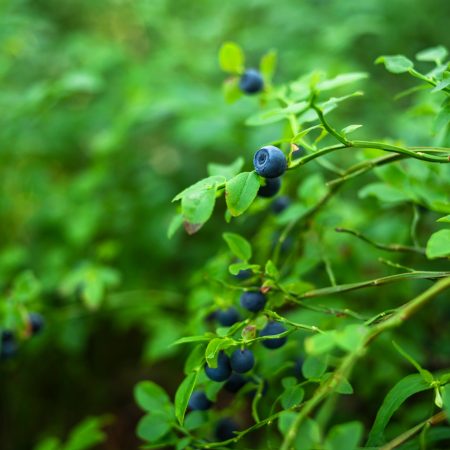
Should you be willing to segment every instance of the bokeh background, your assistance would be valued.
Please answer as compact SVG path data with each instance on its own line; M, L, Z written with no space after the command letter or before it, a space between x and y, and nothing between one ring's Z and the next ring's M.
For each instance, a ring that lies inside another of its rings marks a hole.
M224 76L218 67L217 52L224 40L237 41L245 50L251 66L269 49L278 49L279 61L275 82L292 80L314 69L322 69L333 75L347 71L369 72L365 101L352 103L341 112L353 123L365 123L368 135L406 137L413 131L404 122L409 100L392 101L398 91L413 85L413 81L387 73L373 62L378 55L403 53L409 56L424 48L440 44L449 46L450 1L444 0L253 0L203 1L171 0L1 0L0 13L0 301L6 302L11 289L24 278L36 285L39 293L29 306L46 317L46 332L22 345L16 359L0 367L0 449L5 450L29 450L47 435L63 436L86 415L114 414L103 449L138 448L133 430L140 415L132 398L133 385L146 377L162 383L172 394L182 376L182 349L167 346L180 335L186 314L184 307L192 275L222 244L220 234L226 227L221 208L199 234L190 238L179 232L169 241L165 232L175 209L170 199L185 186L206 175L207 161L229 163L241 154L248 162L256 147L270 140L271 128L245 128L243 120L257 108L257 99L248 97L230 106L224 102L221 87ZM408 112L409 117L430 114L425 107Z

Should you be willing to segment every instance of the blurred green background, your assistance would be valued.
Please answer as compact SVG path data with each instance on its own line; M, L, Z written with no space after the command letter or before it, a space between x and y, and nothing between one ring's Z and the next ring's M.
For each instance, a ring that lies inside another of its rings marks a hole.
M353 102L342 110L355 123L364 123L368 134L406 138L416 132L402 122L409 100L392 101L396 92L413 85L409 79L394 77L372 63L380 54L411 54L436 44L449 45L450 2L446 0L280 0L217 1L157 0L0 0L0 301L6 304L11 291L25 276L37 285L40 293L30 300L30 309L40 311L47 320L46 332L23 345L17 358L0 367L0 449L5 450L29 450L45 435L63 436L85 416L111 412L114 416L104 449L136 448L134 428L139 415L132 398L133 383L148 376L172 392L182 377L178 350L166 346L181 335L189 279L221 245L221 231L227 227L219 207L214 218L195 238L179 233L170 241L165 234L173 212L172 197L185 186L205 176L207 161L229 163L242 154L248 163L256 147L270 140L272 128L246 128L242 122L258 107L256 98L246 98L231 106L225 104L220 87L224 77L217 64L217 50L226 39L240 43L254 66L267 49L278 49L280 66L274 81L292 80L314 69L324 69L333 75L346 71L368 71L371 75L364 101ZM409 114L427 114L426 108Z

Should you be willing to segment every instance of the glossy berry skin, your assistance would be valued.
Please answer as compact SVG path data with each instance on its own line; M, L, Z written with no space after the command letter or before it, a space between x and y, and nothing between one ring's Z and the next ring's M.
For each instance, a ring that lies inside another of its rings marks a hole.
M259 92L263 90L264 85L264 81L262 76L260 72L254 69L247 69L241 77L239 82L239 86L241 90L245 93L250 94L254 94Z
M248 378L238 373L233 373L224 385L224 389L232 393L236 393L249 381Z
M236 308L232 307L229 308L224 310L218 310L216 315L217 321L223 326L227 326L225 327L231 326L240 320L240 316L239 313Z
M217 368L212 368L205 364L205 372L207 377L213 381L220 382L227 380L231 374L231 370L230 361L227 355L222 351L218 354L217 364Z
M245 270L241 270L234 276L238 279L241 280L245 280L250 278L253 274L252 270L250 269L243 269Z
M242 294L240 300L241 306L249 311L254 312L258 312L263 309L265 305L267 300L265 295L258 291L247 291Z
M42 315L38 313L32 311L29 315L29 321L31 328L32 333L33 335L39 333L42 329L44 325L44 319Z
M240 350L242 349L236 349L232 354L230 358L230 362L232 370L238 373L245 373L249 371L253 368L255 363L255 359L252 351L248 349Z
M189 407L193 410L205 411L209 409L212 405L213 403L207 398L206 394L202 391L197 390L193 392L189 400Z
M231 439L235 437L235 431L239 431L239 427L235 421L229 418L223 418L218 421L215 431L215 435L218 441L223 441Z
M280 334L286 331L286 329L283 325L278 322L269 322L265 327L259 334L260 337L266 336L270 336ZM287 341L287 337L285 336L280 338L263 340L262 343L263 346L269 349L276 349L284 345Z
M265 184L260 186L257 195L260 197L266 198L270 198L276 195L279 191L281 187L281 178L267 178L269 179L265 179Z
M278 214L282 212L289 207L291 202L288 196L280 196L272 202L271 207L272 211L276 214Z
M276 178L282 175L286 171L287 167L287 160L284 154L278 147L272 146L267 146L262 148L255 153L253 161L255 170L257 174L265 178Z

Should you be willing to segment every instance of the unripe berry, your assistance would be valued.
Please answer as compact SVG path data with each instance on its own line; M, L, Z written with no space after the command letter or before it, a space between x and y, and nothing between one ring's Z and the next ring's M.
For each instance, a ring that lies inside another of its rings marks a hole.
M254 69L247 69L241 77L239 82L239 86L241 90L245 93L250 94L258 93L263 89L264 85L263 77L260 72Z
M232 354L230 360L231 367L235 372L240 373L245 373L249 371L254 367L255 361L254 356L252 351L248 349L240 350L242 349L236 349Z
M283 152L277 147L269 145L262 148L255 153L253 162L256 173L261 176L267 178L276 178L282 175L286 171L287 167L287 160Z
M230 377L231 373L231 368L229 359L227 355L221 350L218 355L217 364L217 368L212 368L205 364L205 372L208 378L214 381L221 382L226 380Z
M242 294L240 300L241 306L249 311L254 312L258 312L263 309L265 305L267 300L265 295L258 291L247 291Z

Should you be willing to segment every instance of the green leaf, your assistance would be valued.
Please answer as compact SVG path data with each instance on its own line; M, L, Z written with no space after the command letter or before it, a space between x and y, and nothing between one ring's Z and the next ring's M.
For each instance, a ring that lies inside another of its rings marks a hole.
M244 54L242 50L236 43L232 42L225 42L221 47L219 53L219 60L220 66L223 71L239 75L243 72L244 68L245 60Z
M317 90L322 91L330 90L338 87L342 86L367 78L369 74L362 72L354 72L352 73L340 74L334 78L320 82L316 86Z
M379 200L383 202L390 203L394 203L403 202L411 199L404 193L398 189L392 186L379 182L377 183L371 183L367 185L359 191L358 196L361 198L365 198L371 196L375 197Z
M443 61L447 57L448 52L446 48L442 46L437 46L435 47L429 48L421 51L416 54L416 59L420 61L427 61L439 63Z
M169 239L172 238L175 233L181 226L183 222L183 216L180 214L176 214L172 219L169 225L167 233L167 236Z
M197 344L191 352L185 362L184 368L184 372L186 375L190 373L195 370L199 370L202 366L204 361L205 345L203 344Z
M236 264L232 264L228 267L229 271L232 275L237 275L241 270L245 270L249 269L253 271L254 272L259 272L260 270L260 266L256 264L240 263L234 263Z
M355 124L351 124L353 125L349 125L341 130L341 134L342 133L346 135L347 135L355 131L363 126L364 125Z
M444 89L449 86L450 86L450 77L440 81L431 91L433 93L438 92Z
M347 395L352 395L354 391L352 386L349 381L345 378L340 378L342 379L339 379L337 384L335 388L335 391L340 394Z
M209 367L216 368L217 366L217 357L220 350L223 350L233 345L234 345L235 341L230 338L215 338L210 341L205 351L205 355L206 361Z
M442 217L436 221L439 222L450 223L450 215L448 215L443 217Z
M334 330L311 336L305 339L305 348L306 352L312 355L317 355L328 352L336 346L335 337L335 332Z
M106 417L93 417L86 419L75 427L71 433L67 442L64 446L64 450L82 450L89 449L106 440L106 434L100 429L107 422Z
M216 189L212 188L213 189L206 189L190 193L184 196L181 201L182 212L184 219L193 224L201 224L207 222L211 216L214 208L216 197Z
M206 335L200 335L196 336L189 336L181 338L172 343L172 345L177 345L187 343L205 341L209 341L210 339L210 337Z
M149 442L156 442L164 436L170 431L171 427L171 421L170 417L166 414L160 413L152 413L146 415L138 421L137 430L137 435L142 439Z
M250 206L254 200L258 192L260 185L259 176L254 172L243 172L228 181L225 187L225 195L227 206L232 216L238 216L244 213Z
M227 179L229 179L235 176L239 173L242 168L244 164L244 160L242 157L238 157L235 161L228 165L217 164L213 163L208 164L208 168L207 168L209 176L221 176Z
M216 176L211 176L203 179L185 189L175 196L172 200L172 202L180 200L185 196L193 193L198 192L205 190L212 189L216 189L220 184L224 184L226 182L226 178L220 175L214 175Z
M184 437L186 438L179 439L176 445L176 449L174 450L183 450L188 447L192 440L190 437Z
M104 286L101 280L98 276L97 272L91 271L88 275L85 285L84 285L81 293L81 297L86 307L92 310L95 310L99 308L103 300L105 292Z
M288 409L301 403L304 397L304 389L299 385L291 386L286 389L281 396L281 403L284 409Z
M62 448L60 440L54 437L50 437L45 439L38 444L38 445L34 447L34 450L62 450Z
M305 360L302 366L302 370L303 376L307 379L317 379L321 377L325 372L327 368L327 363L326 358L322 357L312 356L308 356Z
M431 259L442 257L450 257L450 230L444 229L445 230L440 230L432 234L427 243L426 250L426 256Z
M447 421L450 421L450 384L447 384L442 388L441 393L442 398L443 402L443 407L446 413L447 417Z
M334 426L329 433L325 441L324 450L353 450L357 449L361 440L363 432L363 425L359 422L350 422L343 424Z
M280 275L278 270L274 263L270 260L268 260L265 266L265 274L269 277L275 280L278 280Z
M392 56L381 56L376 59L375 63L378 64L383 63L389 72L397 74L407 72L414 67L414 63L403 55L394 55Z
M235 102L244 95L239 86L239 78L235 76L227 79L223 82L222 86L222 90L225 102L231 104Z
M135 386L134 393L135 400L138 405L145 411L152 412L163 410L171 403L168 394L160 386L153 382L149 381L142 381Z
M188 404L190 398L194 389L198 377L199 371L196 370L187 376L179 386L176 392L175 397L175 415L180 425L183 425L184 418Z
M233 233L223 233L222 236L225 241L233 254L242 261L247 262L251 258L252 254L252 248L249 242L244 238L237 234Z
M273 77L276 68L277 60L277 52L274 50L272 50L267 53L261 58L260 67L260 71L263 77L266 82L270 83Z
M427 370L422 368L418 362L402 348L394 341L392 342L396 350L407 360L412 364L421 375L424 380L428 383L433 383L434 379L433 375Z
M364 325L356 324L351 324L342 329L337 331L335 335L336 343L337 345L348 352L352 351L363 343L365 337L367 333L367 329Z
M431 386L426 382L425 382L420 374L413 374L407 376L399 381L389 392L386 396L377 414L376 418L369 435L367 446L375 446L383 444L384 440L384 431L392 416L395 412L408 398L417 393L431 389Z

